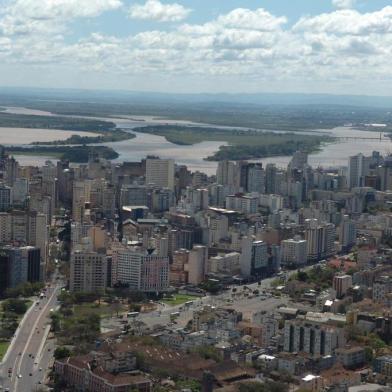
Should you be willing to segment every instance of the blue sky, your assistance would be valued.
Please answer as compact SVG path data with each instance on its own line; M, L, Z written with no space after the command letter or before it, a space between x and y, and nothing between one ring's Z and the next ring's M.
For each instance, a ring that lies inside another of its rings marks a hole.
M330 0L181 0L177 2L188 8L194 10L186 20L190 23L204 23L222 14L227 13L236 8L247 8L251 9L264 8L274 14L288 17L288 25L293 24L300 18L305 15L317 15L323 13L333 12L336 9ZM136 20L126 21L124 14L121 10L114 10L114 11L106 13L88 23L84 21L77 21L72 32L72 38L79 37L97 30L110 34L125 36L144 30L153 29L157 29L157 24L153 22ZM363 0L357 2L355 8L363 12L370 12L375 11L392 4L390 0ZM143 1L124 1L124 4L129 6L133 3L143 3ZM170 30L172 25L158 27L161 29ZM173 1L163 0L162 3L170 4Z
M60 87L175 92L310 92L388 95L392 85L392 71L390 65L392 54L392 2L385 0L56 0L0 0L0 85L16 86Z

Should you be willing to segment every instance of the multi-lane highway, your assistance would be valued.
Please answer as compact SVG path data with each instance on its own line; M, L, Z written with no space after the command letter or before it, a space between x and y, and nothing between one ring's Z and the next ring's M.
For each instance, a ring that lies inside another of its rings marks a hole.
M61 282L56 282L46 289L46 298L38 299L35 302L26 314L18 328L13 339L10 347L0 366L0 385L3 391L22 392L31 392L43 384L45 379L55 346L53 341L47 339L50 327L50 313L58 306L57 298L62 286Z

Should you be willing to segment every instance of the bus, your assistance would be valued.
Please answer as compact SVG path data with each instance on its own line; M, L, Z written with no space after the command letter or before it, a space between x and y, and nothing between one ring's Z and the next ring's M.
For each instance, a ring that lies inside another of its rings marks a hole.
M128 318L135 318L139 316L139 312L128 312L127 315Z
M192 301L187 301L186 303L185 301L185 306L189 307L189 306L193 305L194 302Z

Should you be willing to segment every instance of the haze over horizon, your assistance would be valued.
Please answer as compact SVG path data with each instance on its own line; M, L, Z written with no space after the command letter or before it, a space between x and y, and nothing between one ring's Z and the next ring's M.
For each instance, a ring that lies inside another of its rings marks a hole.
M392 7L389 0L324 0L320 1L254 0L137 0L62 0L55 2L51 0L0 0L0 86L88 89L178 93L313 93L347 95L388 96L391 90L392 72L390 65L392 42Z

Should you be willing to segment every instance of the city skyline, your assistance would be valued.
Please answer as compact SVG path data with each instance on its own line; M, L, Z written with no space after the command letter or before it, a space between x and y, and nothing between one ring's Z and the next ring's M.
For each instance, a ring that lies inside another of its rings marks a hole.
M387 0L329 0L314 2L303 0L293 3L282 0L272 1L237 0L221 1L169 0L85 0L82 5L73 0L51 1L16 0L0 2L2 11L0 15L1 72L0 85L9 86L132 90L137 91L231 93L282 92L389 95L391 76L389 64L392 30L392 8Z

